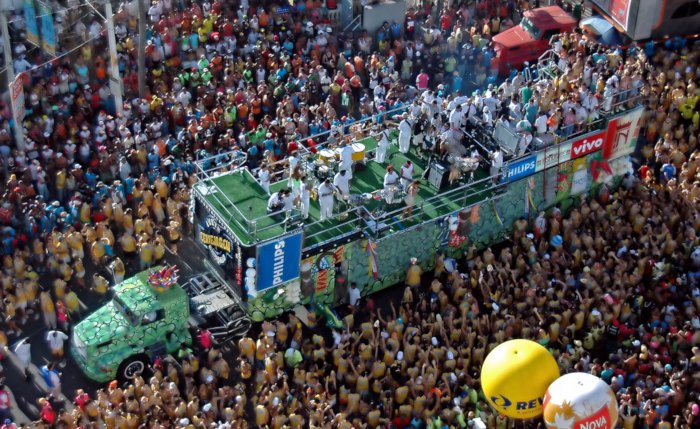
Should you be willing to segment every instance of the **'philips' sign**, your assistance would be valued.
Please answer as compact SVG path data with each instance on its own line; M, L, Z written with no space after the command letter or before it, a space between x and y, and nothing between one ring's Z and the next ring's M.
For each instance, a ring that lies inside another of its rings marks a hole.
M537 156L534 154L512 162L507 165L507 169L502 181L505 182L511 182L530 175L536 173L536 166Z
M302 242L302 234L300 230L298 233L265 243L259 246L257 259L258 275L257 290L260 291L278 286L289 281L297 279L300 274L300 269Z

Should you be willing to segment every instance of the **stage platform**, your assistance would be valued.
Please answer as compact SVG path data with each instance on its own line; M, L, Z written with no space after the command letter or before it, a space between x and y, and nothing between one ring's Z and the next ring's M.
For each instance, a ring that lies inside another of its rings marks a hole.
M248 246L284 235L288 231L298 228L298 224L287 225L283 224L284 214L269 216L266 212L269 195L264 191L255 178L246 168L202 180L197 185L206 202L221 220L226 223L242 244ZM474 183L467 184L468 175L463 175L460 180L439 190L422 178L412 219L401 220L401 211L405 205L401 202L387 207L383 201L373 199L364 207L370 215L370 222L386 223L387 227L381 234L389 234L421 222L447 215L491 196L493 189L491 181L487 179L488 171L483 165L474 173ZM377 145L375 138L369 137L361 141L366 146L366 166L353 174L351 194L372 193L382 189L386 167L390 162L398 172L408 158L414 165L414 178L420 179L428 165L428 157L417 152L414 146L408 154L401 154L395 144L389 146L385 163L380 164L373 160L373 152ZM336 199L335 213L346 212L346 216L340 216L321 222L319 202L312 200L309 217L303 222L304 236L304 249L341 238L367 227L367 214L361 219L357 212ZM287 179L272 184L271 193L287 187ZM379 209L385 213L378 214Z

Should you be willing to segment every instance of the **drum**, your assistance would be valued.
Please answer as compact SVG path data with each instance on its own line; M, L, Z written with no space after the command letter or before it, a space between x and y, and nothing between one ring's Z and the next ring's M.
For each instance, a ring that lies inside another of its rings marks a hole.
M327 165L323 165L316 170L316 177L321 181L322 181L330 177L330 169Z
M352 158L353 162L358 162L364 160L365 154L365 145L361 143L353 143L352 146L353 151Z
M341 158L341 154L342 148L339 147L333 150L334 157L336 162L340 162Z
M305 166L305 170L308 176L314 173L316 169L316 161L312 162L306 162Z
M333 151L328 149L324 149L319 152L319 158L324 164L328 165L331 161L331 160L335 161L335 155Z
M348 199L348 203L353 206L359 206L364 204L364 201L363 194L351 194Z

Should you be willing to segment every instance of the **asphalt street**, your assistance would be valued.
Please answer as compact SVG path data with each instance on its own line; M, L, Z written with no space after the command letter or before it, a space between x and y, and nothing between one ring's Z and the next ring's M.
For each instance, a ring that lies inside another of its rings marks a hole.
M46 341L46 329L42 319L37 315L30 317L28 322L23 326L23 333L19 336L10 336L9 341L9 350L3 363L6 375L5 384L14 397L12 404L12 413L15 423L29 423L38 419L38 410L37 400L48 395L48 389L39 372L41 367L53 360ZM75 390L81 388L93 396L96 390L104 386L102 384L93 382L86 378L69 356L69 339L65 343L66 358L60 363L63 407L70 409L72 400ZM177 256L166 250L165 263L178 265L181 283L205 270L204 262L206 255L190 238L179 242ZM29 371L34 375L30 381L25 380L23 372L17 364L17 357L11 352L15 343L26 337L31 338L31 346L32 364ZM81 302L80 318L84 318L107 301L109 297L101 297L93 291L81 291L75 289ZM105 266L96 267L86 257L86 282L89 286L93 273L98 272L111 281L111 275ZM127 268L125 279L141 270L138 261L125 261ZM43 287L51 287L53 281L48 277L41 282ZM72 321L72 325L80 321L80 319Z

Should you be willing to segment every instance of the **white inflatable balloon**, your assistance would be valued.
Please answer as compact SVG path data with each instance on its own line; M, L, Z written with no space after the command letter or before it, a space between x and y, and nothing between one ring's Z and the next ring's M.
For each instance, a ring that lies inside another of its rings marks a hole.
M554 381L548 388L543 401L543 415L545 426L549 429L615 429L618 418L618 404L615 395L609 385L596 376L586 373L577 372L563 375Z

